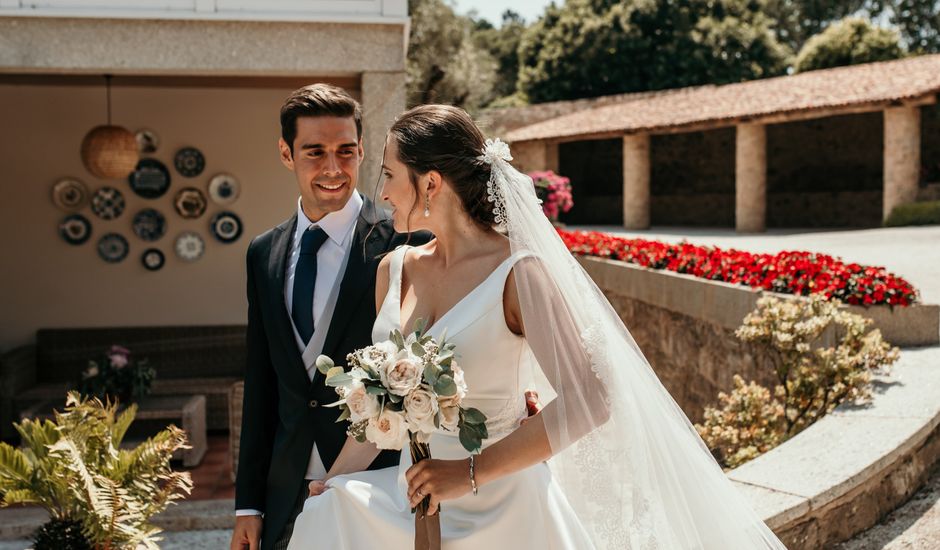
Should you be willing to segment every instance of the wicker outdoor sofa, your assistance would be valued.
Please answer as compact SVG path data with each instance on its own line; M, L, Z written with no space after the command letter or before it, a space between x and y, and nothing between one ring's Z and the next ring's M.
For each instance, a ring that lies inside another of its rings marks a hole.
M12 425L21 411L40 400L61 398L63 406L66 390L76 385L89 359L97 358L112 345L117 344L128 348L135 358L147 358L158 374L151 390L154 395L206 395L206 417L208 430L229 430L230 397L233 384L243 379L245 363L245 326L224 326L183 326L116 328L44 329L37 331L36 343L12 349L0 357L0 437L7 439L16 435Z

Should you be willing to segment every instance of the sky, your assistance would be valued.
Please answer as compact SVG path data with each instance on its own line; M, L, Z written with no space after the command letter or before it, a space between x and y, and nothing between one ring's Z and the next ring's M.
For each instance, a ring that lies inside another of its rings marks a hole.
M495 26L499 26L503 13L511 4L505 0L453 0L456 5L457 12L461 14L467 14L471 9L475 9L480 17L488 20ZM545 7L550 4L552 0L516 0L511 5L511 9L521 15L527 23L531 23L543 13ZM556 0L556 3L561 4L564 0Z

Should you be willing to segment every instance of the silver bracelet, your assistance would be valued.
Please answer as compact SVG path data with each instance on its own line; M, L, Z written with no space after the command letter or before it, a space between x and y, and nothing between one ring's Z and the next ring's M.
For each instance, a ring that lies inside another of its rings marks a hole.
M478 488L475 479L475 461L474 463L475 455L471 454L469 458L469 477L473 495L478 495Z

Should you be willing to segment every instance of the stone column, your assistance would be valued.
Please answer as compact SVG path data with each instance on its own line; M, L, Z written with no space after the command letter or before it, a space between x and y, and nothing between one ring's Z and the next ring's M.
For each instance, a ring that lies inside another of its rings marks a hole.
M897 206L916 201L920 174L921 133L920 126L920 109L916 107L897 107L884 110L883 189L883 219L887 219L892 210Z
M361 95L363 131L362 135L365 154L364 160L360 168L358 190L367 196L372 197L379 179L386 134L394 119L405 110L406 99L405 94L405 72L366 72L362 73Z
M623 139L623 226L628 229L648 229L650 225L650 138L649 134L637 134L635 135L625 135Z
M766 230L766 126L762 124L750 123L737 124L736 137L735 225L738 232L762 232Z

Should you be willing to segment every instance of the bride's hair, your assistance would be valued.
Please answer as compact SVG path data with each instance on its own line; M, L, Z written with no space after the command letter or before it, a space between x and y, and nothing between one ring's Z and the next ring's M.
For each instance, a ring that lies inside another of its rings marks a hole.
M487 196L487 184L490 177L490 165L478 159L483 150L485 137L465 110L450 105L428 104L413 108L400 115L389 131L398 145L398 160L408 167L409 176L418 196L417 179L432 170L439 172L449 183L461 201L464 208L474 221L485 227L493 227L496 223L492 205Z

